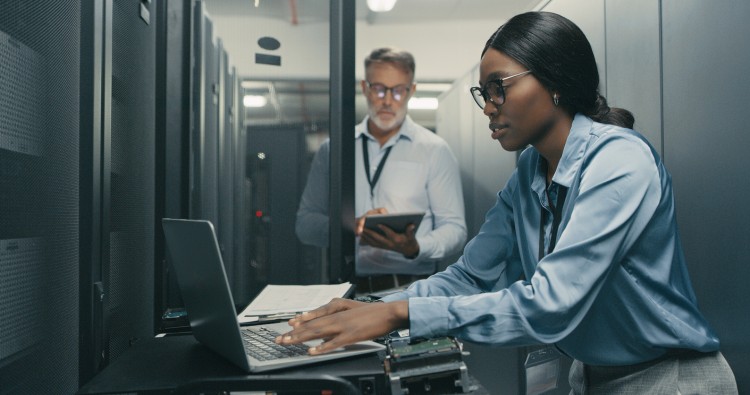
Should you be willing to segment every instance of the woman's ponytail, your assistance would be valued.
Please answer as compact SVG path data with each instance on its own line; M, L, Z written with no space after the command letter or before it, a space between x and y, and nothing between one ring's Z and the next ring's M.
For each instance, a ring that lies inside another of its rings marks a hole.
M606 98L600 95L598 95L592 112L587 115L595 121L606 124L609 124L632 129L634 124L634 116L630 111L620 108L612 108L608 106Z

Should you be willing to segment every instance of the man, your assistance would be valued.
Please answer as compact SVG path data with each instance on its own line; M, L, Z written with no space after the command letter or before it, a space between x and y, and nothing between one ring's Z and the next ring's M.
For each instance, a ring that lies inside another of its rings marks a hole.
M403 286L434 273L437 262L462 248L467 236L459 166L446 141L414 122L407 114L408 101L417 89L414 82L415 62L410 53L389 48L374 49L365 60L365 80L361 81L361 87L368 104L368 116L355 129L355 214L357 218L355 233L358 237L355 272L358 292L368 293ZM328 247L328 201L329 141L325 141L316 154L297 214L296 233L303 243ZM371 214L409 212L422 211L426 213L418 230L411 226L403 233L396 233L388 228L384 235L363 228L364 218Z

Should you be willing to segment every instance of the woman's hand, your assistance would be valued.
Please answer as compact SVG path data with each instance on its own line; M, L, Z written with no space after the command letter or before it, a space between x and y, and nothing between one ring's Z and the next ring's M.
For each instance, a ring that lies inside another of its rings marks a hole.
M395 330L408 327L408 301L399 301L387 303L367 303L338 298L317 309L302 314L288 321L294 329L276 338L276 344L294 344L317 339L325 340L319 345L309 349L309 353L313 355L326 353L350 344L383 336Z

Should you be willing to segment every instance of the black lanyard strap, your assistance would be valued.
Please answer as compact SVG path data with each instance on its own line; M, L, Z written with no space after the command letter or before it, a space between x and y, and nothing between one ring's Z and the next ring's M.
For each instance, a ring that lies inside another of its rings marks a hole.
M550 243L547 252L547 254L551 253L555 247L557 234L561 220L563 208L567 193L567 188L562 186L558 185L557 197L557 201L555 205L553 205L547 188L545 188L545 192L547 195L548 200L553 212L553 220ZM547 210L543 207L541 209L541 214L539 236L539 250L538 255L540 260L545 256L544 247L544 237L545 235L544 228L546 221Z
M388 147L383 157L379 163L377 167L375 172L374 177L371 178L370 171L369 154L367 144L367 138L363 133L362 138L362 148L365 171L370 188L370 196L373 197L374 195L374 188L378 181L385 163L390 153L393 146Z

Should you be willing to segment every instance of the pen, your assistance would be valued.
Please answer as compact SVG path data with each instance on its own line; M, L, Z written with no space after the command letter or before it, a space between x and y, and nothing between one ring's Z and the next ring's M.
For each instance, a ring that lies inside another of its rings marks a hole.
M301 312L286 312L284 313L277 313L265 315L245 315L245 317L258 317L259 320L270 320L283 319L292 318L299 314L301 314Z

